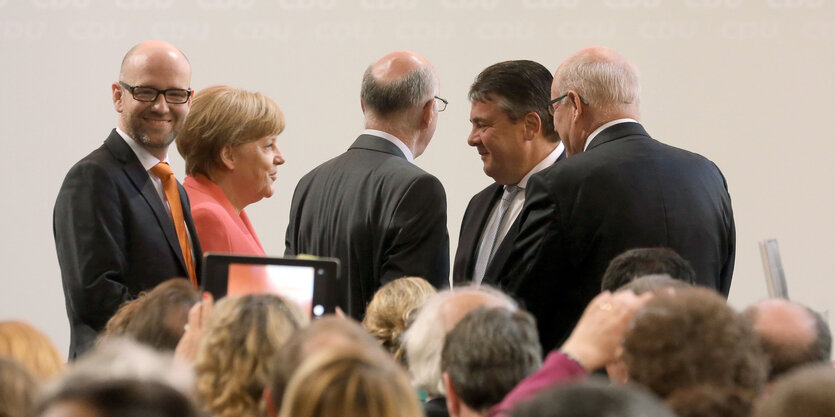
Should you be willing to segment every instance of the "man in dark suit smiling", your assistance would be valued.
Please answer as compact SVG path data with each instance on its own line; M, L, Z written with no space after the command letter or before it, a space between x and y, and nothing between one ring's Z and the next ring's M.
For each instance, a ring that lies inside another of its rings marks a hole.
M110 134L103 145L73 166L65 178L55 204L54 215L54 235L71 329L70 359L77 357L91 347L98 333L122 303L170 278L187 277L197 286L197 269L201 255L185 192L173 176L167 162L167 150L179 131L190 108L191 98L189 61L176 47L162 41L148 41L135 46L124 57L117 82L111 86L114 106L119 115L117 126Z
M726 295L729 291L735 256L735 229L731 203L724 177L715 164L702 156L653 140L639 122L639 83L635 68L615 51L601 47L585 48L570 57L557 69L551 89L551 107L555 128L566 148L566 159L544 170L529 181L525 206L520 217L520 229L512 251L500 276L499 285L518 296L537 319L541 341L546 351L555 347L568 335L587 304L600 290L601 277L612 258L629 249L640 247L670 247L690 262L696 272L696 284L716 289Z
M494 64L480 73L470 88L471 113L470 118L472 129L467 144L476 148L482 160L484 173L497 181L472 197L462 221L452 280L457 283L469 282L495 284L495 276L504 264L516 236L514 222L524 205L526 183L531 176L550 166L563 157L563 147L553 127L553 120L547 109L552 78L550 71L540 64L532 61L518 60Z
M366 128L345 153L317 167L300 180L294 193L286 236L286 254L308 254L338 258L341 262L341 279L347 280L350 294L345 294L347 313L357 319L362 319L367 304L380 285L404 276L421 276L437 287L447 286L449 274L449 247L446 223L446 198L444 189L439 180L413 164L413 160L424 152L434 133L439 112L445 108L446 100L438 97L439 83L434 69L424 57L410 51L397 51L386 55L367 69L362 81L361 100Z

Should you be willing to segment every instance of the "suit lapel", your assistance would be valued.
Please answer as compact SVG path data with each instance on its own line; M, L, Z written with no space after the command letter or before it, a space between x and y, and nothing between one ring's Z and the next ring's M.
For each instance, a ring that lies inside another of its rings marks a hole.
M482 282L496 286L498 285L498 277L512 250L519 231L521 218L521 212L515 219L496 251L490 263L487 268ZM553 164L555 165L566 158L564 149Z
M201 284L202 256L202 249L200 245L198 237L191 214L190 203L187 193L180 183L178 181L178 191L180 195L181 202L183 209L185 223L189 234L191 238L190 241L193 254L192 258L194 263L196 279L198 284ZM179 248L179 243L177 240L177 244Z
M141 164L131 148L114 129L105 143L116 158L123 164L122 168L126 175L138 190L153 213L171 248L177 256L183 272L187 270L172 221L161 200L147 172ZM184 205L184 215L187 215L190 223L191 215L186 213L186 205ZM192 241L196 241L196 234L192 234ZM182 202L182 197L184 193L180 188Z
M493 207L500 198L504 187L498 183L494 183L475 197L473 203L473 210L468 217L465 224L462 225L462 233L460 237L465 246L458 245L467 249L467 260L464 270L466 279L471 279L478 255L478 248L482 235L485 226Z

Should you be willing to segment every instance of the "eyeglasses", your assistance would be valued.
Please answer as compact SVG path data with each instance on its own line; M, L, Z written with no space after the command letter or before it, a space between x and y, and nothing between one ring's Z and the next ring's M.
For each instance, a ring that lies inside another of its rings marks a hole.
M443 112L446 108L448 104L448 100L442 98L437 96L433 96L435 97L433 98L438 100L443 104L439 105L438 106L438 110L439 112Z
M554 105L556 104L566 97L567 97L568 93L566 93L554 99L549 102L548 107L549 112L553 117L553 115L555 111L555 107ZM578 96L583 104L587 105L590 103L580 95L578 93Z
M131 86L119 80L119 84L126 89L130 91L134 99L141 102L155 102L161 93L165 98L166 102L170 104L182 104L187 102L191 95L192 91L191 89L173 89L159 90L153 87L137 86Z

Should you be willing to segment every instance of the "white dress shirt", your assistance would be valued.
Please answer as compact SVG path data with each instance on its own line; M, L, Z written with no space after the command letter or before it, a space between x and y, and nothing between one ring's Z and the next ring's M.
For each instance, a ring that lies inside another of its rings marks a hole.
M589 145L596 136L601 132L607 128L617 124L623 123L630 122L638 123L638 121L630 118L619 119L613 120L602 125L596 129L590 134L585 143L583 151L586 151Z
M473 283L480 283L494 252L500 245L516 218L521 212L525 202L525 190L527 183L531 176L554 164L560 155L564 150L564 146L561 141L552 152L530 170L515 186L521 189L516 193L504 217L499 225L494 242L487 242L490 236L483 232L489 230L492 225L500 220L502 214L499 210L500 203L494 204L481 235L478 249L476 253L477 262L473 270ZM506 185L503 192L503 197L508 191ZM486 253L482 251L490 251L490 255L485 257Z
M396 145L404 154L406 158L409 162L414 163L414 158L413 154L410 149L406 146L404 142L395 136L383 131L372 129L366 129L361 133L375 136L380 137L389 141Z
M168 163L167 153L164 160L161 161L126 133L117 127L116 131L125 141L135 154L148 175L170 218L172 218L171 211L167 198L164 191L161 179L150 170L159 163L164 162ZM192 257L196 263L201 261L195 258L193 241L187 226L185 230L192 249ZM181 203L184 211L186 209L185 204Z

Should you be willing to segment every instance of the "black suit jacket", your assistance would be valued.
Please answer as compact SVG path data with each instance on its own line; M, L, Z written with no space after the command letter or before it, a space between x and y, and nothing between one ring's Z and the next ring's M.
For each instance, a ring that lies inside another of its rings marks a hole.
M449 241L446 224L446 198L444 189L438 179L409 162L397 146L385 139L370 135L361 135L345 153L317 167L300 180L294 193L286 236L286 255L308 254L338 258L341 262L340 277L346 279L350 294L346 294L347 313L358 320L363 318L366 305L380 285L404 276L421 276L437 287L447 287L449 274Z
M503 185L494 183L472 197L465 211L461 226L457 249L455 254L452 278L454 284L465 284L470 282L477 261L479 244L485 227L494 206L501 198L503 191ZM482 283L495 285L497 276L501 271L509 255L518 232L519 222L519 217L517 216L487 266ZM564 150L554 163L561 161L565 156Z
M555 347L567 337L587 304L600 290L601 277L612 258L630 248L660 246L672 248L691 263L697 274L698 283L718 290L726 296L729 291L735 256L735 229L731 203L724 177L713 163L702 156L663 144L651 138L639 123L621 123L605 129L590 144L585 152L572 156L532 177L528 184L525 207L520 215L520 229L513 249L499 279L500 286L518 296L537 319L542 344L545 352Z
M173 224L150 178L130 147L114 129L101 147L91 153L73 166L65 177L54 207L53 229L71 331L69 359L77 357L91 347L98 333L123 302L135 298L139 293L173 277L189 277ZM190 235L198 277L202 254L190 213L189 199L181 185L179 189L186 224Z

